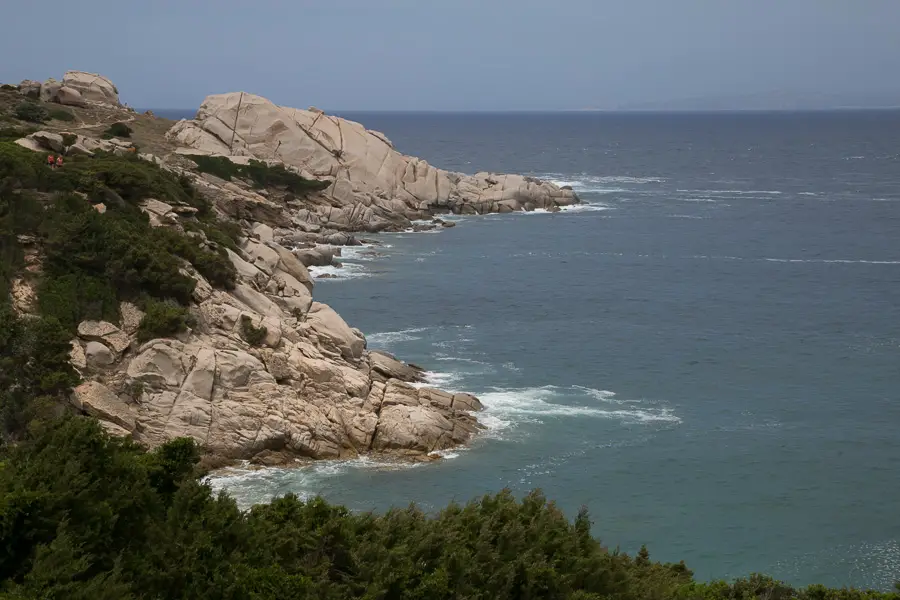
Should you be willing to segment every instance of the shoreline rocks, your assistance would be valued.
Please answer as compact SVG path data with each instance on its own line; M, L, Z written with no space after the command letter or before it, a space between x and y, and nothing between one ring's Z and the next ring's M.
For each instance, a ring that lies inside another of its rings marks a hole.
M546 209L550 210L580 202L575 192L532 177L482 172L471 175L446 171L432 166L424 160L401 154L384 134L366 129L359 123L328 115L316 109L303 110L278 106L263 97L241 92L207 96L193 120L181 120L167 133L167 137L186 151L228 157L238 163L251 158L283 164L305 177L329 182L329 187L305 207L293 212L293 221L340 231L397 231L413 227L413 221L430 219L441 214L478 214Z

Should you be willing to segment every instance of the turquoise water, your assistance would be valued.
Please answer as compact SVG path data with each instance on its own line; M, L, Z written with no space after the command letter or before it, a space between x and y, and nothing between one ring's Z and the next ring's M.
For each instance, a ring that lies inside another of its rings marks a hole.
M368 334L369 344L426 367L435 385L478 393L488 408L482 417L489 430L470 447L437 464L410 467L365 460L324 463L305 469L233 473L214 480L246 505L286 492L321 495L356 509L378 509L415 502L429 510L507 487L522 493L539 486L571 514L586 504L604 543L632 551L645 542L656 559L685 560L700 578L733 577L760 570L792 582L887 587L900 576L900 521L897 517L900 405L900 156L896 143L900 113L852 113L715 115L348 115L390 136L398 148L449 169L525 172L572 185L590 206L558 214L500 215L459 219L457 227L434 234L381 235L377 258L350 252L341 279L318 283L315 295Z

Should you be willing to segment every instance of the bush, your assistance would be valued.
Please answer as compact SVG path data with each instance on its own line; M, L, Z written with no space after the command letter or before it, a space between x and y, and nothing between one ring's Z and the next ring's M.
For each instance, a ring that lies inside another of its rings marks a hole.
M188 237L175 230L167 228L155 228L151 236L157 244L168 249L168 251L188 261L214 286L230 290L236 286L237 273L235 267L224 252L219 253L202 248L197 240Z
M240 165L225 157L220 157L200 155L187 155L197 166L200 173L208 173L229 181L234 177L241 177L249 179L255 187L262 188L270 186L277 187L283 187L294 193L302 194L325 189L330 183L306 179L281 165L270 166L265 162L251 159L248 165Z
M133 131L129 126L122 122L118 122L109 126L103 133L104 137L113 137L130 138Z
M7 302L0 301L0 421L2 425L2 440L17 439L22 435L31 420L38 417L48 402L61 401L80 380L69 362L70 334L59 322L51 318L20 319Z
M69 122L74 122L77 118L75 116L70 110L62 108L51 108L47 110L49 119L62 121Z
M185 330L193 324L193 320L187 309L171 301L159 301L149 298L144 304L145 314L140 323L137 333L138 340L143 343L152 339L171 337Z
M13 126L7 126L5 127L0 127L0 141L14 141L35 132L37 128L30 127L26 128Z
M24 101L17 105L14 112L14 116L21 120L37 123L44 123L48 118L48 114L46 109L42 106L34 102Z
M252 346L258 346L262 344L267 334L267 329L265 326L255 327L252 322L252 319L247 315L241 315L241 332L242 336L247 343Z
M228 495L214 495L195 465L200 450L191 439L174 440L147 454L129 440L109 437L94 420L71 416L34 427L34 434L8 451L0 475L0 504L3 508L0 574L7 598L148 599L344 599L447 600L454 599L655 600L899 600L900 594L831 589L819 585L799 590L760 575L729 582L698 583L684 565L652 562L645 551L637 559L620 552L608 552L590 533L591 523L585 510L572 522L537 490L519 501L508 491L476 499L463 506L454 504L430 516L415 507L391 510L382 515L356 514L318 498L303 501L292 494L242 512Z
M66 147L71 146L76 143L77 139L77 135L70 133L62 133L63 143Z
M0 84L0 89L7 91L17 91L19 90L19 86L10 84L2 84L1 86Z

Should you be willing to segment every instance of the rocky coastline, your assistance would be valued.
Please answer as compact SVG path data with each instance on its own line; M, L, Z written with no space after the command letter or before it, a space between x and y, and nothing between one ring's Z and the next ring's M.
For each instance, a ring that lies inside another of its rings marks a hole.
M192 327L172 338L138 340L142 311L133 303L121 302L119 322L85 321L79 324L70 355L83 380L71 396L72 406L99 419L107 430L153 448L177 436L197 439L215 463L246 459L259 465L288 465L311 459L332 459L374 454L405 460L428 460L442 450L465 444L480 430L476 414L483 406L475 396L426 387L422 369L367 347L366 337L328 306L315 300L309 268L334 264L341 246L361 244L365 233L452 227L443 215L559 209L579 201L574 192L528 176L483 173L468 175L441 170L420 159L401 154L384 134L312 108L303 110L278 106L261 97L241 92L208 96L193 119L174 123L121 106L117 88L105 76L69 71L61 81L23 81L15 92L39 102L67 105L79 124L53 122L15 142L29 150L87 157L104 154L135 155L185 179L213 206L219 219L240 227L240 245L225 251L238 276L233 289L217 288L187 262L181 271L196 281L190 308ZM216 250L217 242L191 226L196 208L146 196L140 203L152 226L173 228ZM22 279L13 285L14 304L22 314L33 310L35 291ZM102 134L113 123L126 123L134 132L129 140ZM283 181L304 182L303 190ZM101 202L93 207L102 214L107 208Z

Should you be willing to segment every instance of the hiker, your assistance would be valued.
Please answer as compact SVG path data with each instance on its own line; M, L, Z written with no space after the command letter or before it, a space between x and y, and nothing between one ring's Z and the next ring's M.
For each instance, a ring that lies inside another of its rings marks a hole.
M63 165L63 158L61 155L57 157L56 164L57 168L61 168Z
M48 165L51 169L55 167L55 162L54 155L50 154L47 159L47 163Z

